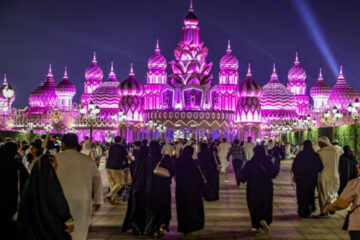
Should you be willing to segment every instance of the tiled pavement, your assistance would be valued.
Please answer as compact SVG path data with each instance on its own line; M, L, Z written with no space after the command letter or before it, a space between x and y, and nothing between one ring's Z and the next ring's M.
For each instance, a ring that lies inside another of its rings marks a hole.
M263 235L255 235L250 230L250 218L246 203L245 190L244 185L240 188L235 186L233 173L226 177L231 181L225 183L226 176L221 175L220 200L216 202L205 202L205 229L195 233L185 236L175 231L177 227L175 201L174 191L173 190L172 213L172 217L170 229L170 233L166 234L162 239L285 239L309 239L314 240L319 239L323 240L338 239L349 239L347 232L341 230L343 220L344 212L337 213L335 216L322 218L299 219L296 214L296 203L295 192L292 186L289 170L291 164L290 160L282 163L280 174L275 181L274 198L274 219L271 226L272 230L271 236ZM95 240L112 239L138 239L129 233L121 233L121 227L126 210L126 205L111 206L107 202L102 208L93 218L88 239ZM106 182L105 175L103 180Z

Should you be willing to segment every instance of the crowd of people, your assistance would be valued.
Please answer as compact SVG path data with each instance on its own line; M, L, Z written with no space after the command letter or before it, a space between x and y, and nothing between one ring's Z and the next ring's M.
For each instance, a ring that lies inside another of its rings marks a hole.
M302 146L292 147L287 143L280 143L272 140L259 142L253 142L250 136L245 143L237 139L230 143L225 137L214 141L189 139L179 139L175 141L141 140L129 144L120 136L115 137L113 143L92 142L88 137L79 143L77 136L71 133L62 136L61 141L55 135L47 139L45 135L28 145L26 141L14 142L7 138L0 146L0 189L8 194L0 200L2 205L6 207L0 223L12 239L86 239L92 213L98 211L103 203L104 190L99 170L100 161L102 157L106 159L105 167L109 188L104 197L112 205L127 203L127 209L122 227L123 232L131 231L136 236L162 237L168 230L171 218L171 208L172 184L175 184L175 191L178 232L189 234L204 228L205 220L204 201L217 201L221 197L219 190L221 174L227 176L231 162L234 173L236 186L246 185L246 197L251 219L251 230L257 233L261 232L270 233L273 214L273 181L279 173L282 160L289 160L294 156L291 171L295 185L299 218L307 218L313 216L316 210L316 191L319 199L320 216L327 216L352 204L348 226L343 227L349 230L352 239L360 239L360 191L360 183L358 163L354 154L349 146L340 147L336 141L331 143L327 137L319 137L318 142L315 146L308 139ZM226 176L224 181L229 182Z

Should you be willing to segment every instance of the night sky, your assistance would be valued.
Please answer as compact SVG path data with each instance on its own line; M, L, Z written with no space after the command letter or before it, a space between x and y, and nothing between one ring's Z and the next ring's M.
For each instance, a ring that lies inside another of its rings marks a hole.
M161 51L169 63L174 57L173 52L180 40L183 20L188 11L189 0L42 0L21 1L13 0L0 0L0 74L7 73L8 81L15 90L16 98L13 106L22 108L28 105L28 98L32 90L45 80L49 63L53 64L53 71L56 83L61 81L65 66L67 66L70 80L76 85L77 93L74 100L78 101L83 93L84 71L90 65L93 51L97 52L98 63L104 71L104 81L108 77L110 62L114 61L118 81L123 81L128 77L130 62L134 62L136 78L143 83L146 83L147 60L154 52L156 39L159 38ZM194 0L194 10L200 21L201 39L209 49L208 60L213 62L212 72L214 76L213 84L218 83L219 62L227 47L227 39L231 40L233 52L238 58L240 63L239 72L241 81L245 78L248 62L252 63L253 78L262 85L269 81L273 62L276 62L280 81L286 84L288 70L293 66L295 51L299 52L300 62L307 72L308 90L317 80L319 67L323 68L324 80L332 87L336 81L339 63L344 65L344 72L347 83L358 91L360 90L360 27L359 0L307 0L307 6L316 22L305 23L311 19L302 13L299 5L306 6L302 0ZM319 36L326 40L328 53L334 56L334 59L328 59L320 49L325 47ZM311 27L318 25L314 32Z

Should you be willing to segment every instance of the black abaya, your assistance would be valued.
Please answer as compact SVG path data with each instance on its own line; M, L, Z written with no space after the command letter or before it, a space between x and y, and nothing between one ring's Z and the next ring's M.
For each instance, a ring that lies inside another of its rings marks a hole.
M186 234L192 232L197 231L204 228L204 209L201 190L203 181L195 160L192 159L193 149L191 146L188 146L183 150L181 158L176 161L176 203L177 213L178 227L178 231Z
M206 180L206 184L203 185L203 195L205 200L208 201L214 201L219 200L219 173L217 169L217 163L216 165L217 160L214 155L212 151L208 151L198 153L198 158L199 164L201 168L202 169Z
M296 192L298 207L298 215L301 217L306 217L316 210L315 199L315 190L318 180L318 173L323 169L323 165L319 155L311 149L306 149L298 154L294 160L292 167L292 170L294 174L294 179L296 183Z
M350 150L348 150L342 155L341 156L339 162L339 164L340 186L338 192L340 196L342 192L348 182L349 181L355 178L357 178L358 174L358 164L356 158L354 154L350 153Z
M135 235L143 235L145 229L146 219L146 182L147 172L146 159L148 154L148 150L146 146L142 146L140 150L135 156L135 160L133 164L134 170L131 189L130 190L130 195L125 219L122 227L122 231L125 232L129 230L129 229L133 229Z
M46 240L50 239L57 240L67 240L72 238L69 233L65 232L66 228L65 223L72 218L69 207L64 195L62 188L54 170L49 160L49 156L44 156L35 162L28 180L23 191L19 208L18 226L19 232L19 239L24 240Z
M265 155L265 150L263 146L257 146L254 150L254 155L252 159L245 164L241 178L243 182L247 182L246 197L252 223L252 227L257 229L261 227L260 222L261 220L265 220L268 225L270 225L272 221L273 203L273 183L272 179L278 175L279 171L279 160L276 160L274 165L271 161L270 157ZM260 154L256 153L260 150Z

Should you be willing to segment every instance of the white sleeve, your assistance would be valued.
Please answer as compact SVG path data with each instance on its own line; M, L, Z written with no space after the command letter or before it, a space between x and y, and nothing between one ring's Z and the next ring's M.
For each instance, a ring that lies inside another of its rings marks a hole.
M93 171L93 179L92 177L93 184L94 200L94 204L103 204L103 187L100 173L95 163L93 161L93 167L92 165Z

